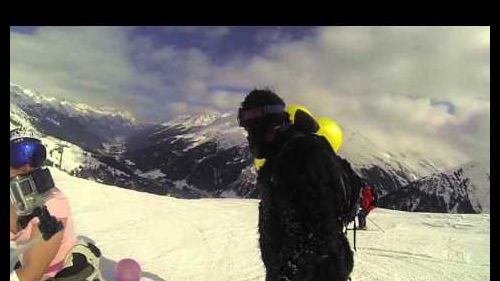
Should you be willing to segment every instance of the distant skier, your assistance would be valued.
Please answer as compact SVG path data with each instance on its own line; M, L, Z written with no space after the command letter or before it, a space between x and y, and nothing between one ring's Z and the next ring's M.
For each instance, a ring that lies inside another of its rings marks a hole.
M239 125L248 132L249 149L256 158L266 158L266 163L258 171L257 186L260 190L261 198L259 209L259 240L262 259L266 269L266 281L308 281L347 280L353 268L353 254L339 220L339 204L331 204L343 199L334 193L336 185L339 181L338 165L333 160L333 151L326 140L311 133L303 132L292 125L285 110L285 104L279 96L267 89L261 90L256 89L251 91L243 101L238 113Z
M362 189L361 197L360 200L361 202L359 211L358 215L359 229L364 230L368 229L367 228L366 223L366 218L370 211L375 208L375 195L373 187L368 184L365 184Z
M46 158L46 149L38 139L11 131L10 146L10 240L15 241L18 249L19 259L10 276L10 281L69 280L102 280L99 269L99 250L93 245L79 242L74 232L73 221L67 199L60 190L56 188L49 170L41 167Z

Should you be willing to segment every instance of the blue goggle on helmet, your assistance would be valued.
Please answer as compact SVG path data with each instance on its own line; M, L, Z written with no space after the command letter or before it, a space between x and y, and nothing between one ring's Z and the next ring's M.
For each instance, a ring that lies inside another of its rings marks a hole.
M17 169L29 163L32 167L40 167L46 159L46 149L39 139L32 138L27 137L23 138L18 138L10 141L10 166Z

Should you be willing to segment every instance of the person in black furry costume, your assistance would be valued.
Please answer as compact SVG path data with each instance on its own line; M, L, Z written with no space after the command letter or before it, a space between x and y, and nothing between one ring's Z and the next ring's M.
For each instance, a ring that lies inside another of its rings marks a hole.
M242 103L238 116L240 125L248 132L249 149L256 158L265 158L266 162L258 173L257 186L260 190L261 198L259 206L259 221L258 225L261 256L266 269L266 281L328 281L347 280L353 268L353 253L341 226L338 222L339 211L336 204L340 199L335 196L331 185L335 183L339 176L339 171L329 155L331 148L317 136L303 132L291 124L282 99L271 90L255 90L250 92Z

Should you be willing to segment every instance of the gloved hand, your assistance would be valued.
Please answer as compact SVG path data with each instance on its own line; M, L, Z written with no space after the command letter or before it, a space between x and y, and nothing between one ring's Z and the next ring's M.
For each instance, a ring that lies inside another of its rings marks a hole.
M33 213L38 217L40 222L38 226L44 240L47 241L55 234L63 229L63 225L62 222L57 220L54 216L50 215L50 214L46 206L42 206L37 208L36 208Z

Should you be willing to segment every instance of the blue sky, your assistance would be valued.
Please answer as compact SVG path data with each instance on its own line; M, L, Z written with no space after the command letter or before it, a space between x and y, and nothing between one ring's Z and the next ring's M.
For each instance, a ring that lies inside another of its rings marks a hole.
M152 39L156 47L167 45L182 49L189 48L196 48L201 50L213 59L215 64L221 64L237 56L247 56L247 57L261 53L269 44L273 43L297 40L309 35L314 31L315 27L261 27L244 26L240 27L152 27L135 27L130 29L130 37L145 36Z
M362 131L378 143L406 145L414 141L422 150L451 148L458 158L489 157L490 95L490 27L10 27L10 81L46 94L86 103L109 106L129 111L140 120L155 121L167 120L179 114L216 110L222 112L233 112L249 90L256 87L271 87L289 103L303 104L317 115L335 119L346 128Z

